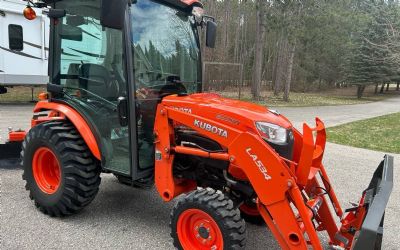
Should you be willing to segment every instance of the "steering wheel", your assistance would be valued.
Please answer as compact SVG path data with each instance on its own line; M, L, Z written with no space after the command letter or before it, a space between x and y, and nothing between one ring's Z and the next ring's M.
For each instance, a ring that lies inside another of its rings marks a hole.
M111 84L113 84L116 90L117 94L117 96L120 96L122 94L121 91L121 86L126 86L126 82L120 72L116 66L116 64L112 63L114 64L111 64L112 69L114 74L114 78L118 84L115 84L115 82L111 81Z

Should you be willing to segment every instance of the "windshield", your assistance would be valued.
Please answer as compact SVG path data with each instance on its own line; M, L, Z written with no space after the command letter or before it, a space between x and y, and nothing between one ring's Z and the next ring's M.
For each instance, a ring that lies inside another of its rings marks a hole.
M132 19L132 37L134 54L136 89L160 86L169 81L174 81L181 82L189 93L198 92L200 87L200 59L196 24L194 18L188 14L155 2L148 0L140 0L131 7Z

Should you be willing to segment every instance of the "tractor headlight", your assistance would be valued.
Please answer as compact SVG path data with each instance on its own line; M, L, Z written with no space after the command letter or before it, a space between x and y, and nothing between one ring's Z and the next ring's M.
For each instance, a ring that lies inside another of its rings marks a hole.
M287 142L288 131L286 129L275 124L264 122L256 122L256 126L259 132L263 138L264 139L269 142L276 144L283 144Z

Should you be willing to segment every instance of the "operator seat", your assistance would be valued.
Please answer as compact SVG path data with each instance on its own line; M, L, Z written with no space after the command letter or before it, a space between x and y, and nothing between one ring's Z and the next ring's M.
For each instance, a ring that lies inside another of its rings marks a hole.
M111 77L109 71L104 66L100 65L87 63L88 64L82 64L79 69L79 87L87 90L91 92L104 98L109 99L113 98L118 94L114 93L117 91L112 83L111 85Z
M70 76L78 76L79 72L79 68L81 64L77 63L71 63L68 68L67 74ZM77 78L73 77L73 78L66 79L65 86L68 87L78 87L79 83Z

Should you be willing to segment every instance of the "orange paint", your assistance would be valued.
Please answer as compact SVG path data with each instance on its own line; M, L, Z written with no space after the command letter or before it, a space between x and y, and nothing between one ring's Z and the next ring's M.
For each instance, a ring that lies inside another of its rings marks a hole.
M26 132L24 131L12 131L9 133L9 137L8 141L11 142L22 142L24 139L26 135Z
M258 207L252 210L246 209L251 214L261 214L267 224L278 241L282 249L323 249L316 230L311 219L318 223L318 231L326 231L332 244L337 245L341 244L335 237L339 230L335 223L334 214L330 210L327 202L331 201L336 213L340 218L343 213L322 162L325 148L326 135L324 123L317 117L315 128L304 125L302 134L292 127L291 123L284 117L275 112L271 112L265 107L239 101L227 99L215 94L204 94L200 93L186 96L172 95L164 98L158 106L154 129L156 136L155 144L157 157L155 165L155 182L158 192L165 201L170 201L175 197L180 194L196 188L196 183L182 179L178 180L173 177L173 164L174 158L177 153L221 160L230 164L228 170L233 179L249 181L256 194ZM265 121L292 130L295 138L293 159L289 160L284 159L267 143L262 139L255 125L258 121ZM190 130L219 144L226 152L210 152L197 148L174 145L175 139L175 126L185 127ZM348 222L343 222L342 230L351 225L360 226L360 217L364 217L363 213L359 213L357 218L348 217ZM317 177L323 178L323 183L317 182ZM355 236L344 235L351 238Z
M41 191L47 194L54 194L58 189L60 185L61 181L61 170L59 162L56 156L52 151L52 150L46 147L40 147L35 151L32 162L32 170L35 181Z
M223 236L221 231L216 221L208 214L199 209L188 209L183 212L179 217L177 224L177 233L178 237L183 249L197 249L201 250L212 249L223 249ZM207 231L207 236L208 237L204 238L200 235L200 231L202 228Z
M46 101L39 101L34 108L35 113L42 111L54 111L49 114L55 114L54 112L60 113L58 117L41 118L45 120L48 119L60 119L65 116L69 121L71 121L82 137L92 153L98 160L101 160L101 154L96 140L89 126L83 118L77 111L72 108L68 106L63 104ZM32 122L33 126L36 122Z

